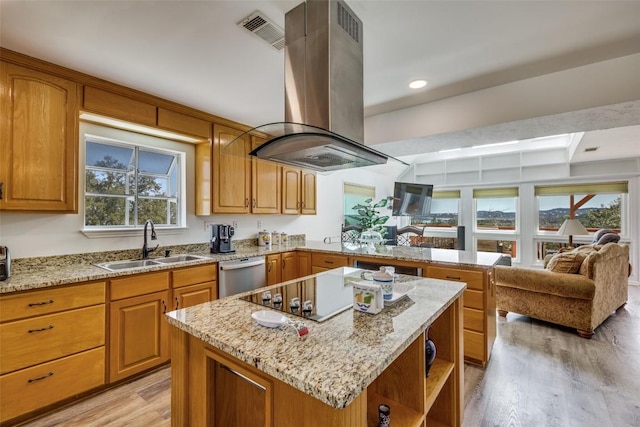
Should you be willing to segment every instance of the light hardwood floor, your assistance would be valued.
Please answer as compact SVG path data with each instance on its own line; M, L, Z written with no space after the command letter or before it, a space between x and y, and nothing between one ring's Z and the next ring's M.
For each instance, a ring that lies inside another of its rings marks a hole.
M596 331L593 339L588 340L578 337L575 331L538 321L515 314L509 314L507 319L499 318L498 333L490 362L485 369L465 364L465 427L487 426L504 427L540 427L544 426L579 427L613 427L640 426L640 286L630 286L628 305L610 317ZM98 395L29 423L30 427L55 426L170 426L170 368L164 368L143 378Z

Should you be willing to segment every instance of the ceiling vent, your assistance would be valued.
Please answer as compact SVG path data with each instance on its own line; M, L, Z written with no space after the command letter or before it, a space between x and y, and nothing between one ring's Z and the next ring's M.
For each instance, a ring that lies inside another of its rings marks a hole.
M592 152L597 151L598 147L589 147L584 149L584 152Z
M278 26L261 12L260 11L256 11L239 22L237 25L242 27L249 31L256 36L270 44L275 49L278 51L284 49L285 42L284 35L284 30Z

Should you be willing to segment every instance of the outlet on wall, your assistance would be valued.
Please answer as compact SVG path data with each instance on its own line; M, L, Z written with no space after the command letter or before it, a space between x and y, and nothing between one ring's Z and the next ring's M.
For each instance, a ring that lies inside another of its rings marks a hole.
M237 230L238 228L238 221L233 221L232 224L233 228Z
M262 228L262 221L258 220L257 223L257 227L260 231Z
M212 225L216 223L213 221L204 221L204 230L209 232L211 224Z

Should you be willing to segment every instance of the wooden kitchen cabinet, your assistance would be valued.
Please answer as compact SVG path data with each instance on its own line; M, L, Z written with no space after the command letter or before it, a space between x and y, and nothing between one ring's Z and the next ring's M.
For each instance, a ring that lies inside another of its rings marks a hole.
M170 309L175 310L192 306L217 299L217 264L208 264L203 266L189 267L172 271L173 307Z
M274 162L254 158L250 160L252 164L251 192L252 196L251 205L251 212L257 214L279 214L281 210L281 180L280 165ZM265 139L254 136L252 136L252 150L265 143Z
M181 113L164 108L158 106L157 115L157 126L164 129L207 139L211 138L211 122L205 120Z
M494 269L471 269L457 268L441 265L428 264L423 271L424 276L438 279L463 282L467 284L467 288L464 293L463 324L464 355L465 361L482 366L486 365L489 360L496 335L496 325Z
M349 266L349 261L347 256L339 255L317 252L312 252L311 258L312 262L312 272L313 274L332 269Z
M46 406L99 387L105 384L105 320L106 282L97 282L56 288L7 294L0 297L0 347L2 354L0 361L0 423L25 416Z
M312 274L312 269L311 252L303 251L297 251L297 257L298 277L303 277Z
M246 136L242 141L237 141L228 151L222 152L229 144L244 132L221 124L214 123L213 129L212 166L212 213L250 213L251 185L251 161L245 157L249 151L250 142Z
M0 103L0 181L3 185L3 195L0 199L0 210L63 212L77 213L78 163L78 84L51 74L0 61L1 96Z
M283 252L285 253L270 254L266 256L267 281L267 285L271 285L295 279L300 276L298 272L297 254L296 251Z
M110 287L111 301L110 305L109 376L109 382L114 382L162 364L169 360L169 346L168 325L163 315L170 309L169 302L169 272L160 272L136 275L111 280Z
M156 117L157 113L155 105L136 99L109 91L89 86L84 86L83 97L83 110L94 113L128 121L134 123L150 126L156 126Z
M287 166L282 166L282 214L307 214L312 215L316 214L316 173Z

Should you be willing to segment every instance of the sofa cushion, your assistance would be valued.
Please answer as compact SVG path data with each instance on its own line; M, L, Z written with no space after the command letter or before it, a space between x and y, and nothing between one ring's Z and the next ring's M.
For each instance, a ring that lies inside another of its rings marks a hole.
M620 236L616 233L606 233L601 236L597 242L598 245L603 245L609 243L618 243L620 239Z
M497 287L507 287L520 289L532 292L536 292L564 297L589 300L594 298L595 291L595 282L579 274L569 274L555 273L545 269L538 270L526 268L495 266Z
M573 252L556 253L551 259L545 268L553 272L560 273L574 274L578 272L586 256L583 251L571 251Z

